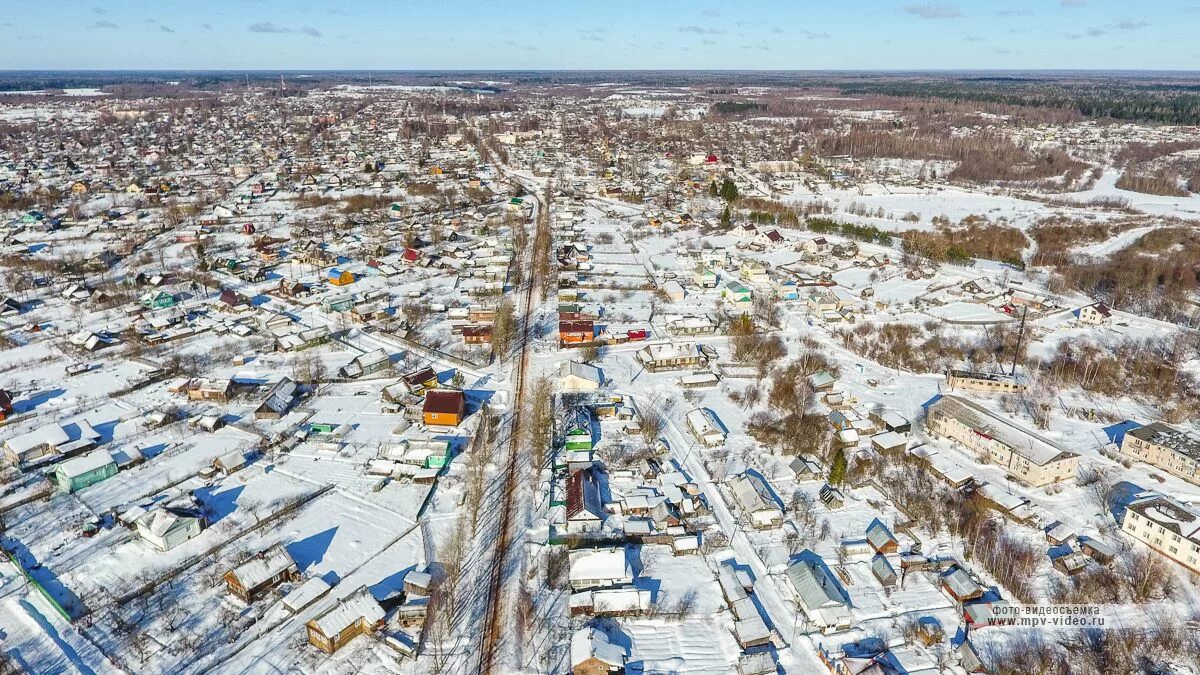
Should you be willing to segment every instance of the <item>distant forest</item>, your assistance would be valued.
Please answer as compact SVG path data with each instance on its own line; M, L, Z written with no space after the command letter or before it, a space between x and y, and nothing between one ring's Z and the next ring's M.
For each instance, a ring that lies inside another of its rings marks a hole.
M1191 125L1200 124L1200 81L1158 82L1115 76L1083 80L1062 80L1027 78L1014 79L995 77L972 79L949 79L934 81L892 80L843 84L838 88L845 94L879 94L912 98L932 98L1075 110L1087 117Z
M529 87L561 85L589 85L618 82L633 86L704 87L709 95L736 94L739 87L768 87L837 90L846 95L882 95L906 98L978 102L1073 111L1087 117L1187 125L1200 124L1200 73L1106 72L929 72L706 71L284 71L287 87L301 90L340 84L409 84L451 86L495 93ZM227 89L245 86L270 87L280 80L281 71L0 71L0 91L30 91L99 86L118 94L162 87L168 82L178 82L192 89ZM755 110L755 103L719 101L714 111L721 115Z

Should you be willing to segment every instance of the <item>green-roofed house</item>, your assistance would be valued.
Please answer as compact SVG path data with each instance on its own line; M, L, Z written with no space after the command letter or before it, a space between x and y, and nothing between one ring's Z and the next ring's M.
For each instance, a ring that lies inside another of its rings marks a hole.
M56 466L53 476L53 482L62 490L72 493L100 482L115 475L118 471L117 464L106 450L98 449L86 454L64 461Z
M142 305L149 309L159 309L171 307L176 304L175 297L171 294L164 291L158 291L143 295L140 300Z

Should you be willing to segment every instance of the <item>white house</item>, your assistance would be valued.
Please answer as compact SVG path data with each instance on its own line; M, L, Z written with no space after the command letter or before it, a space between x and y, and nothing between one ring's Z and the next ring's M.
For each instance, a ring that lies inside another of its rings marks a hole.
M808 620L822 631L827 633L851 627L852 615L840 587L829 571L826 565L811 551L801 552L800 559L788 566L785 572L796 591L799 604Z
M781 526L783 520L783 512L779 507L770 489L761 476L749 473L742 473L729 480L730 489L738 505L749 518L753 527L761 529Z
M590 365L567 360L560 365L558 379L560 390L569 393L576 393L596 391L603 384L603 377L600 369Z
M712 411L702 408L698 408L689 412L685 419L689 429L699 442L709 447L715 447L723 445L726 439L726 434Z
M1091 325L1101 325L1109 323L1112 317L1112 309L1103 303L1098 302L1091 305L1084 306L1072 312L1080 322Z
M569 580L572 590L576 591L594 588L605 588L625 585L633 582L634 576L624 548L600 548L596 549L580 549L569 551Z
M204 519L197 511L184 508L165 506L147 512L135 521L136 530L141 538L163 552L168 551L200 534L204 526Z

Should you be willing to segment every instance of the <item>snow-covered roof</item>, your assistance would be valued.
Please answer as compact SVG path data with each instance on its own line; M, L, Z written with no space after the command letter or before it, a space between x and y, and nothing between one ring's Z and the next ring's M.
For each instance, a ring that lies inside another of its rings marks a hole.
M59 475L69 479L78 477L99 469L114 462L110 453L102 449L98 449L86 454L64 461L57 466L56 470Z
M284 606L291 611L295 612L306 607L327 593L332 587L320 577L314 577L307 580L294 590L286 595L283 599Z
M587 627L577 631L572 635L571 644L571 654L572 668L592 658L612 666L621 667L625 665L626 654L623 647L613 644L605 632L595 627Z
M572 376L600 384L602 379L599 369L593 366L573 361L565 361L560 366L559 377L564 378Z
M624 549L620 548L607 548L605 549L584 549L571 551L569 557L570 572L569 577L573 580L601 580L631 578L632 573L627 561Z
M362 586L345 597L334 608L309 623L323 635L330 637L336 636L347 628L361 620L365 620L369 625L384 619L385 613L366 586Z
M296 564L282 544L276 544L256 555L234 568L231 573L245 589L252 589L270 580Z
M850 613L837 583L828 572L827 567L816 559L803 558L787 567L786 573L797 592L801 604L806 614L815 621L830 625L836 625L848 620ZM816 557L808 550L807 554Z
M975 431L999 442L1016 454L1037 465L1044 465L1055 460L1074 455L1054 442L1040 435L1011 423L970 400L951 394L943 394L941 398L930 406L930 410L937 410L957 420Z
M9 438L6 442L6 447L15 454L21 456L43 446L55 447L67 443L70 439L64 428L59 424L51 423L15 437Z

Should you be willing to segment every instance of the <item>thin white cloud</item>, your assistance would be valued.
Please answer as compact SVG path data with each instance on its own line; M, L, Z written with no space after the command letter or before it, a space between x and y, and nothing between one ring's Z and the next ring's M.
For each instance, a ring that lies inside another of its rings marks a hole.
M117 24L111 21L105 20L95 21L91 26L92 28L101 29L114 29L119 28Z
M252 24L248 27L248 32L263 33L289 33L293 32L291 29L279 26L269 21L265 21Z
M687 26L683 26L679 28L679 32L703 35L716 35L723 34L725 31L711 28L705 28L693 25L689 25Z
M1137 20L1123 19L1116 24L1116 28L1120 30L1128 31L1141 29L1150 25L1148 22Z
M959 8L953 5L941 3L928 3L918 4L914 3L905 5L902 9L905 12L924 19L941 19L962 17L963 13Z
M317 29L312 27L306 26L301 29L301 33L308 36L317 38L322 37L322 33Z

